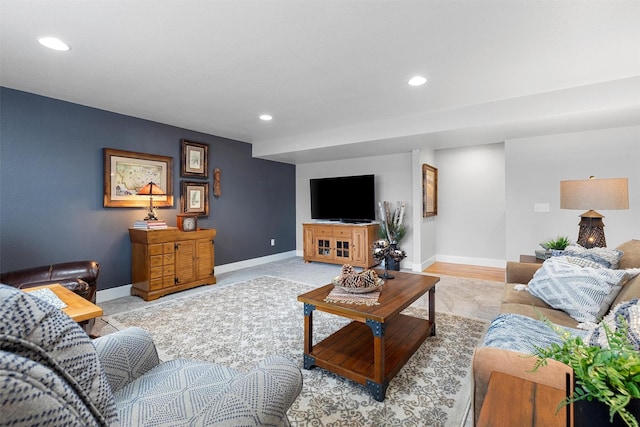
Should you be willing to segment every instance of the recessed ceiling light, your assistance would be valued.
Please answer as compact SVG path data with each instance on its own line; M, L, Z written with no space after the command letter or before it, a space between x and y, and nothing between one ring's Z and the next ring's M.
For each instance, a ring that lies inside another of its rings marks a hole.
M271 115L267 114L263 114L259 116L260 119L264 121L268 121L272 120L273 117Z
M408 82L409 85L414 86L419 86L424 85L427 81L427 79L425 77L421 76L413 76Z
M40 44L51 49L59 51L67 51L71 48L65 43L59 39L54 37L42 37L38 39Z

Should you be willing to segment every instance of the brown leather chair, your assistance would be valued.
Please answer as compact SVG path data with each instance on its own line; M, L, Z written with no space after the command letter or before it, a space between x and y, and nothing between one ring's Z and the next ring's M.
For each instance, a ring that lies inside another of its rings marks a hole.
M95 261L84 260L34 267L0 274L0 283L12 286L20 289L53 284L59 284L71 290L86 299L94 303L96 302L97 281L100 270L99 263ZM89 334L95 321L94 320L81 324Z

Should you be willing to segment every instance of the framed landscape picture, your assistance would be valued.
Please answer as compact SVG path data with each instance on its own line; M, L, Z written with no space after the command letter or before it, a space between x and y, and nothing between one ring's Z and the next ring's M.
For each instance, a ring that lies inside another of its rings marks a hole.
M191 142L183 139L181 142L182 144L181 155L182 159L181 164L181 176L186 177L208 178L208 145L203 143Z
M153 198L154 205L158 207L173 207L172 173L173 167L173 158L164 156L104 148L103 152L104 160L104 190L103 207L146 207L149 203L149 196L136 195L140 189L151 182L164 191L165 195L158 195Z
M428 217L437 215L437 180L438 172L437 168L431 166L423 163L422 172L422 176L423 186L422 190L423 196L423 217Z
M191 182L183 181L181 187L181 212L184 213L194 214L200 217L209 215L209 186L208 182Z

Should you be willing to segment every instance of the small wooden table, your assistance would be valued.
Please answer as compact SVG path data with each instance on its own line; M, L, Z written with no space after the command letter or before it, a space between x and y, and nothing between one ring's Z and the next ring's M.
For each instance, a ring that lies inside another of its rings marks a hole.
M440 280L438 277L400 272L394 272L395 279L386 281L381 290L379 305L372 306L340 303L332 303L324 301L335 285L330 284L298 296L298 301L304 303L304 369L310 369L315 366L323 368L364 385L377 401L383 401L389 381L395 376L428 336L435 335L435 284ZM355 320L317 344L313 345L312 334L313 312L315 309ZM399 313L427 292L429 303L428 319L421 319Z
M532 263L541 264L545 261L541 259L540 259L533 255L520 255L520 257L519 261L522 263Z
M478 420L477 427L517 426L522 427L565 427L570 426L567 416L567 407L563 407L556 413L558 405L566 396L566 390L559 389L536 383L500 372L494 371L491 375L486 396Z
M96 305L70 290L63 286L58 284L49 285L22 289L23 291L28 292L34 291L40 289L47 288L54 292L67 306L61 310L75 321L79 323L101 316L103 313L103 309Z

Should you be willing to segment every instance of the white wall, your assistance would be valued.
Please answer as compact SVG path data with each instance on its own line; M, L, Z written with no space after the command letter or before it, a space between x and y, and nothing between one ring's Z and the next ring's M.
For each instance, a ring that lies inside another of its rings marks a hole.
M375 174L376 186L376 201L407 201L405 222L409 227L407 235L399 246L407 252L407 257L401 264L401 268L412 268L416 262L415 257L412 220L415 207L412 201L413 194L412 183L412 153L399 154L303 164L297 164L296 169L296 211L297 237L296 252L302 257L303 246L302 223L311 222L309 178L318 178L370 174Z
M459 148L435 150L435 165L438 169L438 213L436 221L436 248L438 261L476 265L503 267L505 262L505 168L504 147L502 143Z
M517 260L520 254L533 254L543 240L560 235L567 235L574 243L577 239L579 216L583 211L569 210L559 210L559 181L571 179L587 179L591 174L599 178L629 178L629 210L603 211L607 246L614 247L632 238L640 238L640 126L627 127L505 141L506 175L506 212L507 260ZM551 211L543 213L534 213L534 203L548 203Z
M533 254L542 240L559 235L566 235L576 242L580 211L559 210L559 181L566 179L584 179L591 175L602 178L629 177L629 211L603 211L608 246L613 247L630 239L640 237L640 126L509 140L503 143L448 149L415 151L411 153L296 165L296 187L297 255L302 256L302 223L310 221L309 178L375 173L377 183L377 200L408 200L407 220L410 225L408 236L401 246L408 254L401 267L421 271L434 261L503 267L506 260L518 260L520 254ZM421 193L421 166L424 162L438 168L438 213L436 217L422 218ZM534 203L550 203L550 212L534 213Z

